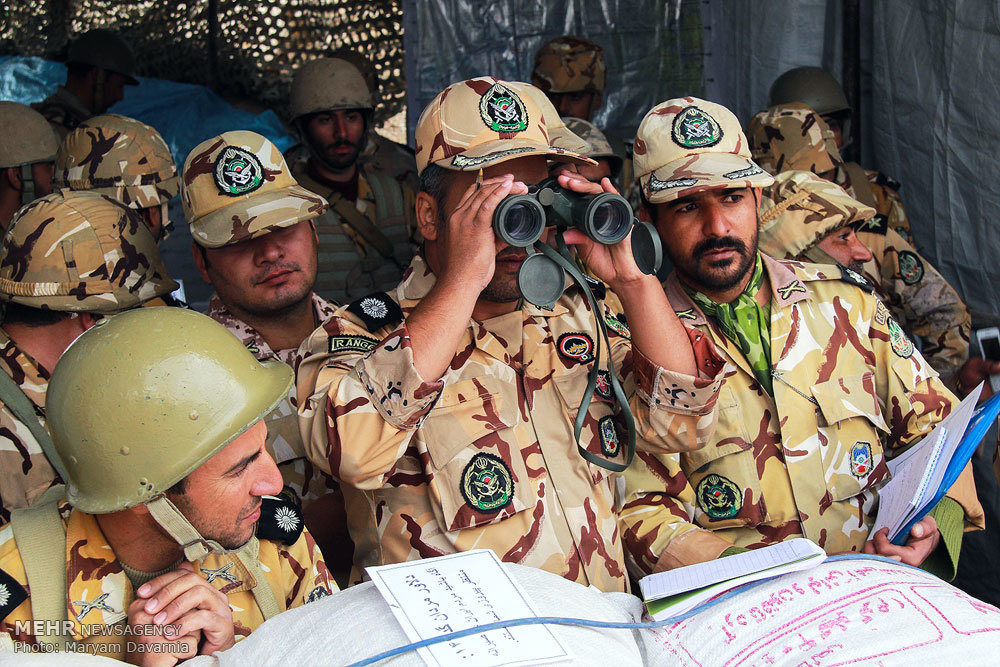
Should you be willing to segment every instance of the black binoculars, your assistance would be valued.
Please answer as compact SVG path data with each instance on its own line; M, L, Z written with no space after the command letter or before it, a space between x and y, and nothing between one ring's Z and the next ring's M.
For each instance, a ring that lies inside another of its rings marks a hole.
M615 193L581 194L568 190L559 185L555 178L550 178L530 187L528 194L510 195L503 200L494 212L493 227L496 235L510 246L519 247L530 247L541 238L546 226L555 226L565 228L575 227L585 232L593 241L606 245L617 244L627 237L633 225L633 213L628 201L623 197Z

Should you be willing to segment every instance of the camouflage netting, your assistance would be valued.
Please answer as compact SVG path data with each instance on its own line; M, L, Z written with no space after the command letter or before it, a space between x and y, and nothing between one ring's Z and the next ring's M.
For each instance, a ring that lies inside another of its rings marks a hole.
M232 99L271 108L283 114L293 70L303 62L344 49L363 54L371 60L379 86L381 103L376 112L376 124L382 126L406 108L402 10L401 0L260 0L254 3L236 0L199 0L165 2L161 0L55 0L43 1L0 0L0 53L38 56L53 60L64 60L69 40L92 28L102 27L116 31L131 43L137 55L140 75L203 84Z

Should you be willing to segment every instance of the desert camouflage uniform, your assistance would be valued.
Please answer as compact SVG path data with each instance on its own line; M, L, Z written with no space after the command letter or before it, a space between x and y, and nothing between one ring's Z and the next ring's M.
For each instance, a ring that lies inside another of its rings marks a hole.
M757 114L749 124L748 137L755 158L763 168L774 174L788 170L808 170L838 184L853 197L876 210L874 218L857 226L859 240L872 252L873 260L866 265L865 272L904 329L910 334L920 338L925 358L950 386L955 374L968 357L971 316L960 296L936 270L919 255L908 238L909 228L898 197L892 188L874 183L871 189L877 201L865 201L849 183L850 175L842 161L825 122L802 103L790 103Z
M265 417L267 432L266 447L280 469L285 487L291 488L303 505L336 490L338 485L330 476L314 467L306 457L298 426L295 390L293 386L287 399L278 404L274 410ZM296 370L301 360L298 348L273 351L258 331L231 313L217 296L213 295L206 314L224 326L238 338L258 360L277 359ZM313 293L312 302L315 321L321 324L334 314L336 307Z
M592 315L577 288L570 288L550 311L525 304L520 310L482 322L471 321L452 363L439 381L424 381L415 370L404 318L432 288L436 279L421 257L416 257L394 295L372 295L341 310L303 344L308 351L298 374L301 422L310 458L342 480L355 552L356 569L485 547L492 548L503 560L540 568L607 591L628 589L615 507L616 476L584 460L577 451L572 425L593 363ZM699 448L714 422L713 399L720 380L697 379L658 368L632 348L615 299L609 295L600 316L609 320L613 359L631 399L640 450L667 452ZM597 393L581 434L581 442L592 454L619 462L624 458L611 402Z
M128 608L135 598L133 586L104 536L94 515L74 509L63 500L58 508L66 530L67 598L68 619L73 623L72 640L84 644L106 645L111 651L98 650L98 654L123 660L125 638L115 634L114 627L126 623ZM318 548L307 530L303 531L291 546L269 540L259 540L259 561L282 611L295 608L336 591L337 586L328 572ZM223 554L211 554L194 564L196 571L227 596L233 615L236 640L241 640L263 623L264 619L250 589L256 581L237 558ZM11 529L9 525L0 531L0 570L22 587L27 587L27 576ZM36 643L34 635L15 632L15 622L33 620L30 597L11 610L0 604L0 633L6 633L15 642ZM9 596L16 592L7 590Z
M34 437L25 425L14 415L12 411L0 402L0 524L9 522L11 510L28 506L53 484L61 481ZM50 375L36 360L19 348L0 327L0 368L14 380L31 402L40 423L44 426L45 395Z
M623 538L635 569L645 573L715 558L728 546L757 547L803 535L831 553L861 549L875 518L877 490L889 478L885 460L920 438L957 403L876 297L849 283L853 278L837 267L776 260L761 254L770 280L773 398L760 387L742 353L708 320L671 275L664 286L677 315L709 337L730 363L717 403L718 423L708 448L681 454L637 455L638 461L625 473L627 484L622 519ZM951 494L965 509L967 525L982 526L983 518L968 468Z
M82 103L76 96L63 86L59 85L55 92L41 102L34 103L30 106L46 117L61 139L65 138L71 131L75 129L84 121L93 116L93 112Z

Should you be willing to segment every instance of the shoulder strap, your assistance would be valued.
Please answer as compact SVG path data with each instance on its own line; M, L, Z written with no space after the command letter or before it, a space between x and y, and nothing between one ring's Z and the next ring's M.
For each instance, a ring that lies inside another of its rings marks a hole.
M335 213L358 233L385 258L393 258L393 249L392 244L378 228L369 219L359 212L353 203L347 200L338 192L333 192L327 197L331 207Z
M381 221L393 218L399 218L404 216L403 203L403 198L400 185L395 179L385 173L377 172L369 173L365 172L364 176L371 188L375 198L377 219Z
M255 535L245 546L235 552L235 555L254 578L256 582L251 591L261 611L265 621L281 613L282 609L259 561L259 551L260 545L258 539Z
M867 205L878 209L878 204L866 172L858 163L850 162L843 165L843 166L848 175L851 186L858 200Z
M31 507L12 511L11 524L17 547L24 565L29 587L32 615L35 620L56 621L68 621L66 590L66 536L65 527L59 514L57 500L51 500ZM40 643L61 643L64 649L68 638L60 632L48 633L51 626L44 623L45 633L36 636Z
M50 435L40 421L33 405L23 391L8 373L0 369L0 399L19 421L24 424L35 439L53 467L63 480L66 480L65 469L56 451Z

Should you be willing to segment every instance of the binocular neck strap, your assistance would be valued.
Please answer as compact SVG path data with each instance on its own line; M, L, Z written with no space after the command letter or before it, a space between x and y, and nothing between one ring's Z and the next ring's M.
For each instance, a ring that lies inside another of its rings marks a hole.
M590 463L613 472L621 472L627 469L635 455L635 422L626 396L616 374L606 327L604 320L600 315L601 307L594 296L584 276L572 259L568 247L565 243L561 232L556 232L558 251L541 242L535 244L535 248L564 269L581 289L588 301L597 326L595 338L596 353L594 362L588 374L588 382L574 424L574 434L580 455ZM627 433L627 455L624 463L615 463L591 453L580 444L580 436L595 390L603 352L603 344L607 346L609 378L613 395L621 410L621 414Z

